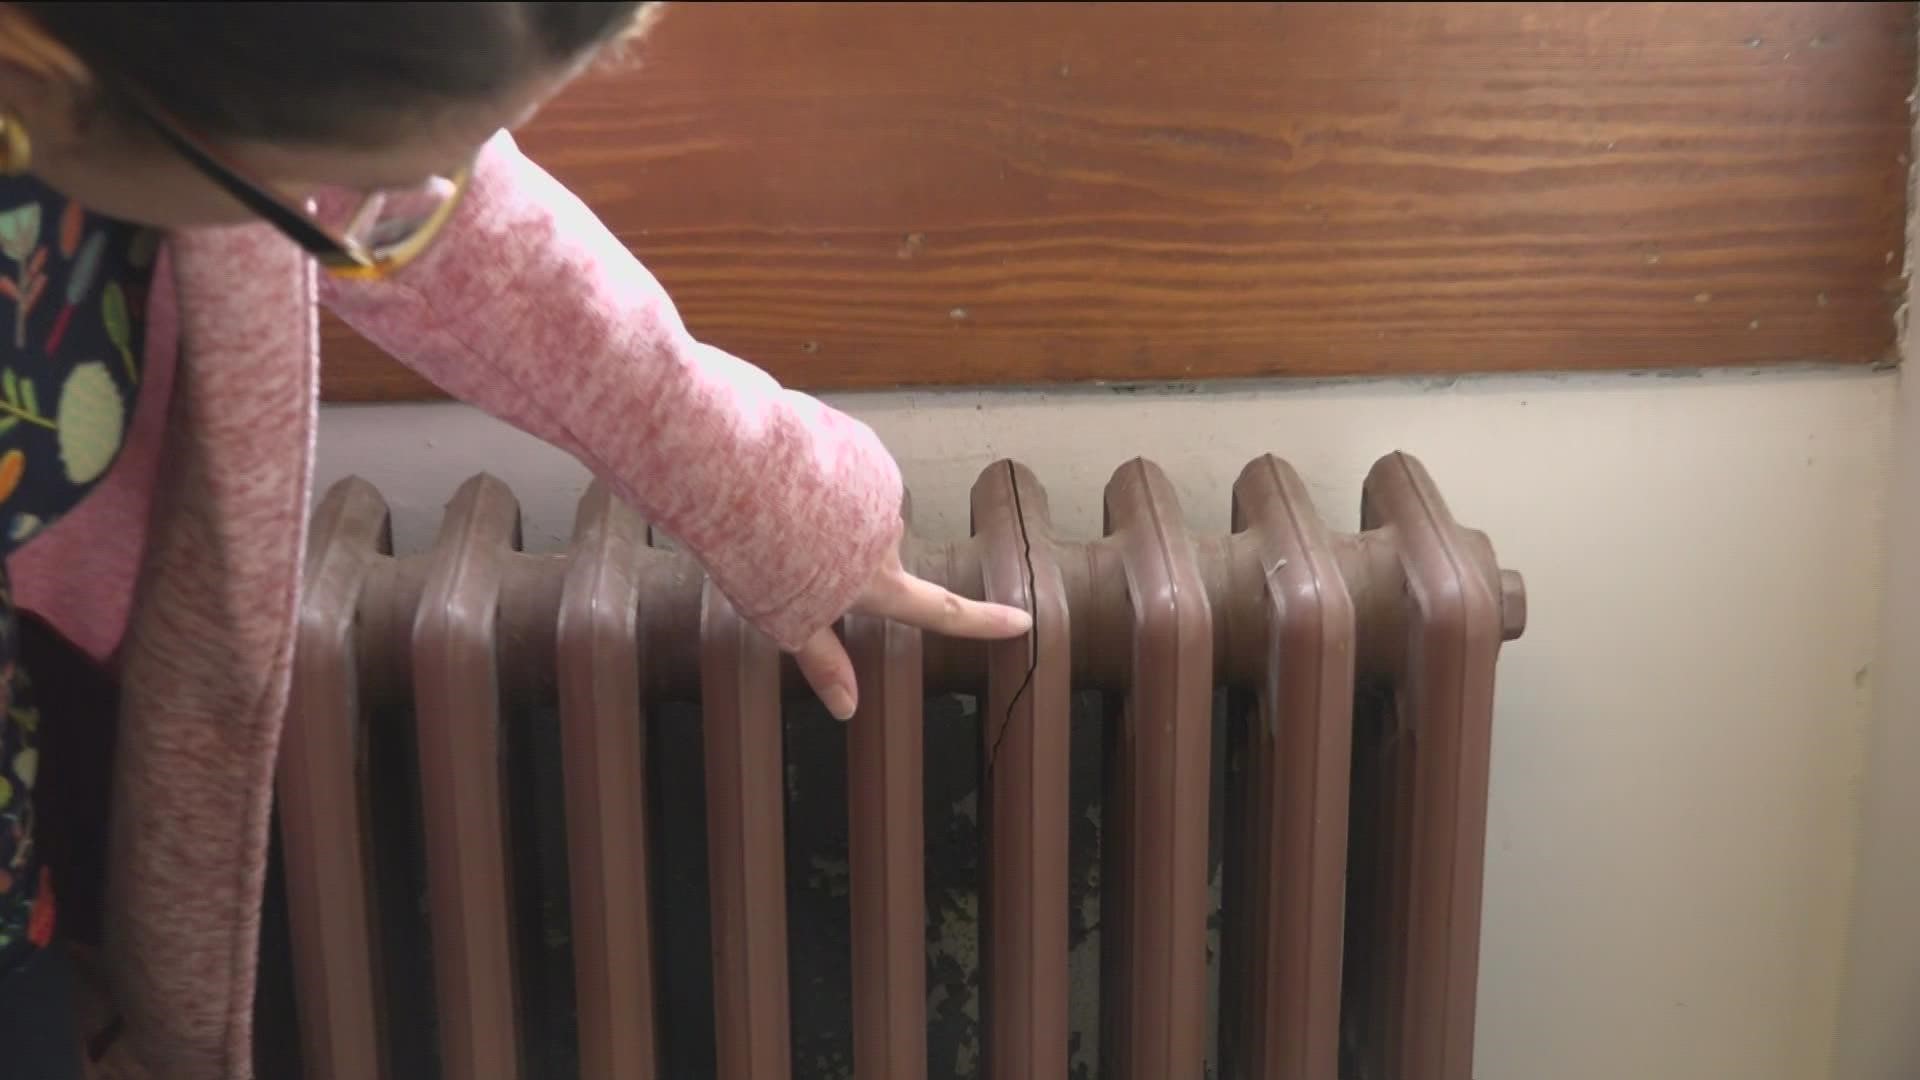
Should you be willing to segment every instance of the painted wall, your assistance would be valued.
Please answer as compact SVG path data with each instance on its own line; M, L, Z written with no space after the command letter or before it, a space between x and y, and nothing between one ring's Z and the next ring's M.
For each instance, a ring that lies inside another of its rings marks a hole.
M1859 839L1859 868L1851 925L1843 1008L1835 1046L1834 1080L1904 1080L1920 1072L1920 914L1920 716L1920 379L1916 378L1915 358L1920 352L1910 321L1917 289L1912 276L1920 223L1910 185L1908 228L1908 295L1902 347L1905 361L1896 396L1896 438L1892 460L1880 647L1873 680L1875 697ZM1920 147L1920 123L1916 124L1915 143Z
M1255 454L1274 450L1296 464L1332 521L1353 522L1362 474L1381 453L1403 448L1425 459L1463 521L1489 531L1505 564L1527 574L1532 625L1503 659L1494 751L1477 1080L1807 1080L1828 1075L1838 1021L1874 674L1886 502L1897 376L1829 372L1272 385L1193 391L872 395L837 400L876 426L904 462L922 532L940 537L964 532L966 489L988 461L1010 455L1038 471L1064 531L1097 534L1101 488L1114 468L1136 454L1158 461L1173 478L1196 527L1225 528L1233 476ZM378 483L394 506L400 546L422 547L455 485L480 469L500 475L521 495L532 548L559 546L586 478L571 460L457 406L333 407L322 418L320 483L357 473ZM1895 631L1913 637L1920 587L1909 573ZM1905 676L1905 717L1920 707L1913 672ZM1920 765L1920 736L1904 733L1906 759ZM1915 1001L1912 964L1897 972ZM1909 470L1907 508L1920 505Z
M1898 393L1898 439L1894 469L1881 644L1874 670L1874 719L1868 753L1858 877L1844 1006L1837 1042L1835 1080L1903 1080L1920 1075L1920 917L1920 381L1912 377L1911 358Z

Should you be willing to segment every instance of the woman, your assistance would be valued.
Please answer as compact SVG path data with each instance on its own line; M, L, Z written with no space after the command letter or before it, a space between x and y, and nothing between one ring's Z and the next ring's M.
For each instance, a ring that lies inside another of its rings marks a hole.
M1028 630L1026 613L963 601L901 569L898 471L870 431L689 336L656 283L582 205L517 152L505 133L642 23L648 5L624 3L358 4L15 3L0 12L0 312L0 536L12 590L0 588L0 667L10 699L0 735L0 1076L78 1076L65 951L51 947L61 882L36 855L32 797L41 735L71 721L18 660L13 599L119 678L104 951L125 1033L106 1050L161 1076L200 1079L249 1075L251 999L273 759L287 686L315 414L315 298L446 389L574 453L695 552L741 611L790 653L835 715L851 715L857 688L831 623L853 609L960 636L1010 637Z

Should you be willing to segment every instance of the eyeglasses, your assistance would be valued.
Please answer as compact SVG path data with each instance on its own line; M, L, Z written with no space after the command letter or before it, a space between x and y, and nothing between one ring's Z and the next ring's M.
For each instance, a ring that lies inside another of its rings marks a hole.
M358 192L357 197L324 199L304 208L229 162L162 109L137 94L128 96L136 110L176 152L233 198L298 244L332 276L356 280L378 280L391 275L425 252L457 208L471 180L470 166L449 175L432 177L416 187Z

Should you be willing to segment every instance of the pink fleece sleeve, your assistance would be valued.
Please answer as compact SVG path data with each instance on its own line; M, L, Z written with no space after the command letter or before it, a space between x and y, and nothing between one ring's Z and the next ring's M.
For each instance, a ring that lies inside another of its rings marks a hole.
M653 522L689 548L745 617L789 650L845 613L900 536L901 481L895 462L868 427L808 397L783 389L763 371L690 337L662 286L583 204L501 135L482 155L466 201L429 252L400 275L379 284L324 282L321 299L358 331L447 391L577 456Z

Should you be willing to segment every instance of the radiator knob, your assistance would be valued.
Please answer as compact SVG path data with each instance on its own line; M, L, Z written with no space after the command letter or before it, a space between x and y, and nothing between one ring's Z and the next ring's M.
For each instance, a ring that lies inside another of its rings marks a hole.
M1523 578L1520 572L1502 569L1500 573L1501 597L1501 611L1503 640L1512 641L1522 636L1527 623L1527 609L1526 592Z

